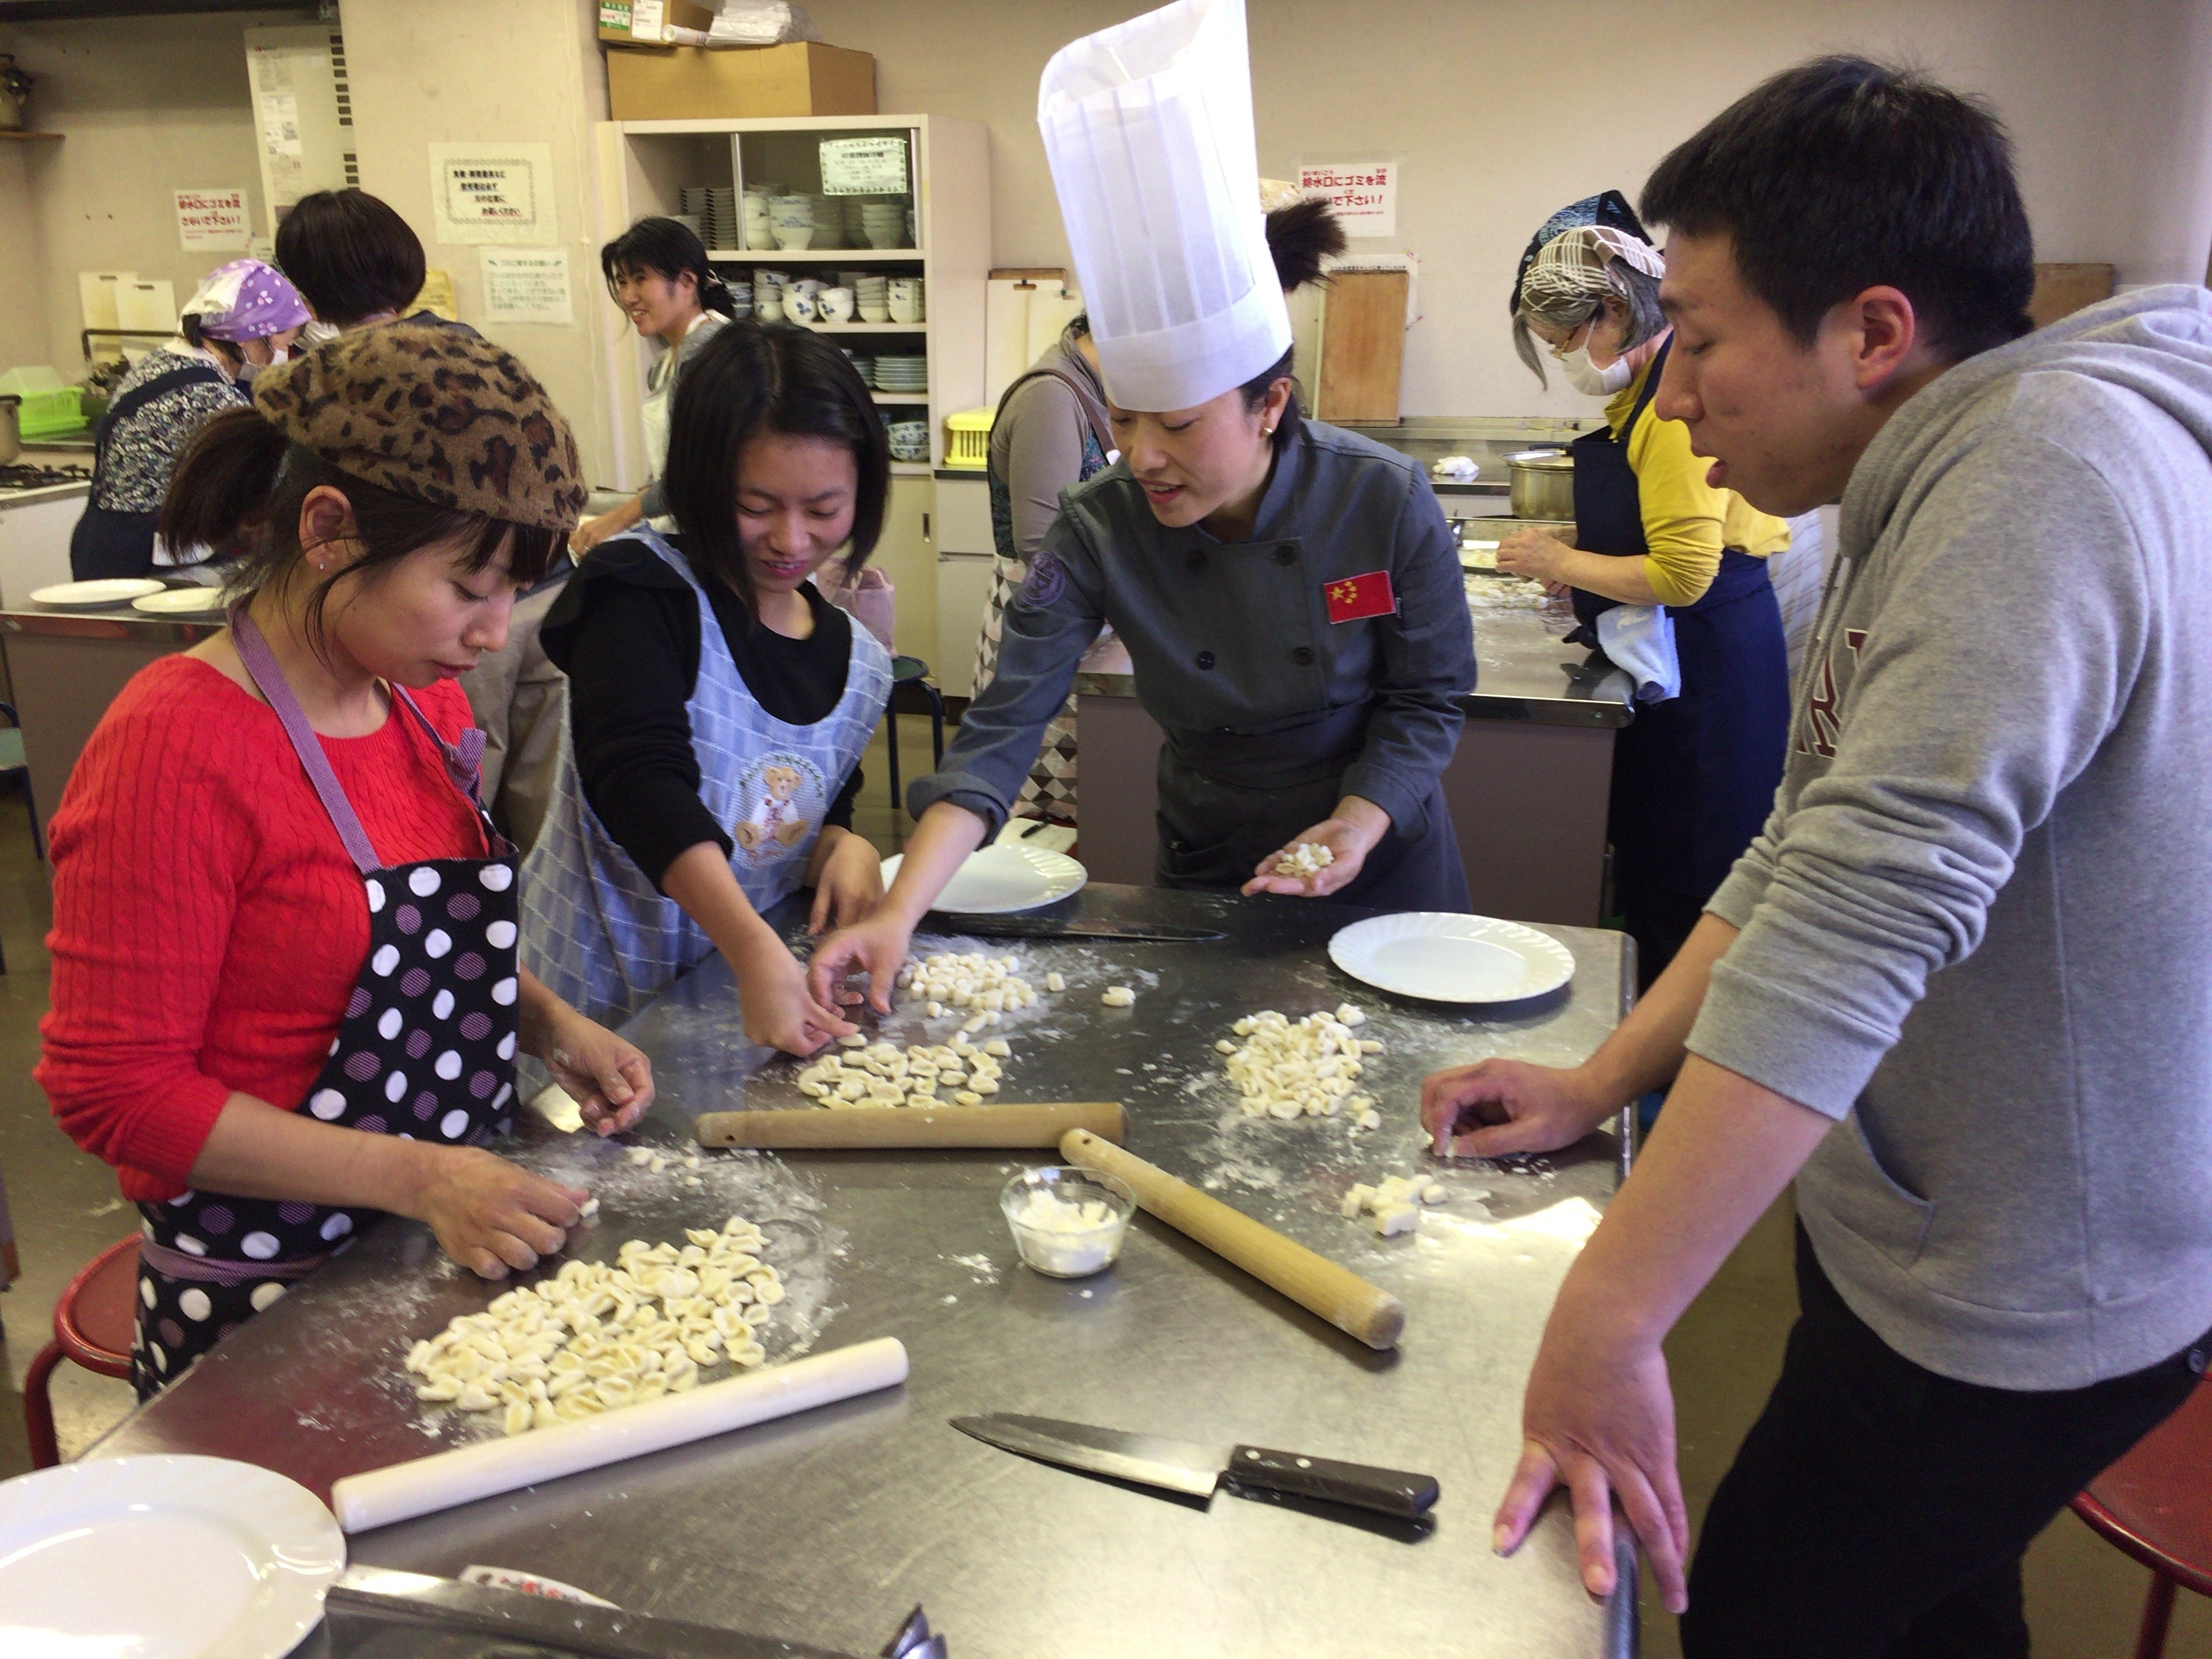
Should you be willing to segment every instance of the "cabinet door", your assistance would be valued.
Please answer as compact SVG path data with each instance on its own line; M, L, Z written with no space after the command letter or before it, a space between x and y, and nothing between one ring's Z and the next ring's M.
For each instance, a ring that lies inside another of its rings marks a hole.
M994 575L994 560L990 554L940 552L937 565L937 598L939 624L937 679L946 696L972 696L975 653Z
M992 553L994 544L989 507L989 488L987 477L979 472L974 478L936 479L936 540L942 552L970 555Z
M940 672L943 665L936 660L938 621L936 550L929 523L933 508L933 483L927 477L893 477L882 532L872 561L895 584L895 640L898 653L917 657Z

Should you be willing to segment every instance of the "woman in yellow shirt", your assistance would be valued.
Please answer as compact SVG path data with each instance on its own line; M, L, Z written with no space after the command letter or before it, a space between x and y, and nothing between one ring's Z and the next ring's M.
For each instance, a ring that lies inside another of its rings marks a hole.
M1660 419L1652 405L1672 340L1656 298L1664 262L1619 193L1607 192L1556 214L1524 254L1512 301L1516 347L1541 380L1540 341L1577 391L1607 396L1607 426L1576 441L1574 544L1535 531L1517 532L1498 548L1498 568L1571 589L1585 642L1598 644L1598 617L1618 605L1665 606L1680 673L1678 696L1642 702L1616 744L1609 817L1617 902L1638 946L1639 975L1647 986L1674 957L1715 888L1765 822L1783 769L1789 714L1785 636L1765 560L1790 545L1788 526L1710 483L1681 422Z

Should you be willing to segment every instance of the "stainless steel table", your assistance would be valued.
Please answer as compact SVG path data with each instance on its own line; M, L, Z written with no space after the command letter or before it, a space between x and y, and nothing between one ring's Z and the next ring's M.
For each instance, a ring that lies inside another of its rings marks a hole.
M724 1155L648 1178L611 1146L534 1129L521 1156L598 1182L603 1218L575 1247L594 1257L748 1207L793 1279L796 1325L778 1324L771 1354L896 1334L913 1357L904 1389L389 1528L352 1540L356 1561L449 1576L474 1562L542 1571L635 1608L865 1653L919 1600L963 1659L1127 1655L1597 1656L1634 1651L1634 1577L1605 1606L1580 1589L1565 1509L1550 1513L1515 1560L1491 1555L1488 1520L1517 1455L1520 1394L1556 1285L1619 1181L1624 1144L1603 1134L1556 1158L1442 1170L1454 1197L1413 1235L1384 1241L1337 1213L1346 1186L1421 1166L1417 1085L1434 1065L1494 1054L1568 1063L1587 1054L1619 1019L1629 997L1620 934L1553 927L1578 961L1568 988L1486 1015L1398 1002L1347 980L1326 961L1330 932L1362 913L1287 899L1243 900L1096 884L1061 908L1072 913L1219 925L1230 937L1207 945L981 946L1067 975L1067 990L994 1030L1012 1043L1002 1099L1122 1098L1135 1151L1398 1293L1410 1311L1401 1347L1376 1355L1143 1216L1115 1268L1085 1281L1050 1281L1019 1267L996 1204L1000 1184L1025 1160L991 1153ZM446 1267L422 1228L390 1221L246 1327L100 1445L101 1454L196 1450L249 1458L325 1492L335 1477L437 1449L398 1370L405 1346L493 1292ZM1206 1508L1034 1463L972 1441L946 1425L956 1413L1022 1411L1229 1443L1237 1439L1433 1473L1443 1485L1433 1531L1417 1540L1226 1494ZM1386 1127L1356 1137L1339 1120L1251 1121L1233 1103L1212 1045L1236 1016L1270 1006L1297 1016L1350 998L1388 1048L1368 1074ZM790 1062L744 1042L727 969L712 957L629 1027L654 1058L661 1092L644 1138L677 1144L700 1110L799 1103ZM1103 1010L1098 991L1114 981L1138 989L1133 1009ZM919 1011L884 1023L910 1041Z

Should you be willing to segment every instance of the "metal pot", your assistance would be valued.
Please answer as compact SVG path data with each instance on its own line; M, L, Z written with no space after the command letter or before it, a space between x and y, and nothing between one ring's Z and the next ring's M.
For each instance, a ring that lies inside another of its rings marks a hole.
M0 466L15 462L21 452L19 416L21 399L16 394L0 395Z
M1515 519L1564 521L1575 519L1572 455L1565 450L1530 450L1507 456L1510 471L1510 513Z

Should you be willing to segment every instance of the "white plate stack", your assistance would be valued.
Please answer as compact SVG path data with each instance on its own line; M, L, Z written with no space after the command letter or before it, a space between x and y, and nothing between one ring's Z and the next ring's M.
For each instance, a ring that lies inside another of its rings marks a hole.
M921 355L878 355L874 361L874 385L883 392L915 394L917 402L927 400L927 356Z
M706 189L708 234L705 245L711 249L730 249L740 246L741 222L735 186L712 186Z

